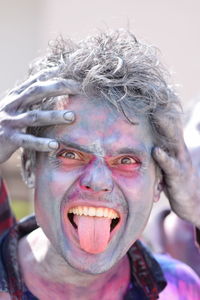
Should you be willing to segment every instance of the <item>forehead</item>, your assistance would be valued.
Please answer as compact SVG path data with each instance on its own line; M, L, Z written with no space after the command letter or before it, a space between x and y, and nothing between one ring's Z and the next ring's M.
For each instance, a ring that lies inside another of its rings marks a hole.
M152 146L152 136L149 124L145 117L138 117L134 116L134 121L136 125L131 124L111 103L103 99L89 99L82 96L74 96L59 103L57 109L65 109L75 111L76 119L74 123L70 125L65 125L57 126L53 131L55 138L61 138L68 141L84 145L95 148L99 151L101 147L110 147L113 151L120 146L132 147L140 144L141 146L146 147Z

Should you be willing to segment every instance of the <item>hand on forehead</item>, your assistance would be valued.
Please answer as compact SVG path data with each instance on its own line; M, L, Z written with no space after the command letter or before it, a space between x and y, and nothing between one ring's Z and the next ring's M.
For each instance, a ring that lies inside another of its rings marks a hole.
M74 119L73 113L66 110L61 112L49 110L43 111L38 106L35 110L33 106L44 103L44 99L54 97L61 95L73 94L78 89L78 85L73 81L55 77L56 70L45 70L31 77L25 82L13 90L1 101L0 110L0 125L2 129L0 139L2 145L1 149L0 162L6 161L12 154L15 151L20 147L26 148L38 151L50 151L58 147L57 142L47 138L46 139L25 133L27 128L40 127L51 125L67 123L71 123ZM32 106L33 110L29 111Z

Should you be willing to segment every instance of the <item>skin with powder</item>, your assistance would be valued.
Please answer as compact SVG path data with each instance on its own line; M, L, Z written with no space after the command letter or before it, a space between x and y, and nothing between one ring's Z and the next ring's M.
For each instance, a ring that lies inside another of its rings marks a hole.
M40 300L54 299L111 300L123 299L130 281L130 267L127 253L132 244L140 237L148 220L154 202L158 201L163 187L168 195L172 207L179 215L190 218L188 211L188 176L186 181L185 171L197 180L193 167L188 159L189 155L184 145L180 128L180 139L176 146L176 154L174 158L157 146L149 121L145 115L135 113L130 124L125 116L103 97L89 96L81 92L78 82L54 76L58 70L51 69L35 75L19 87L12 91L2 103L0 115L1 123L0 141L2 145L0 156L0 162L5 162L19 146L32 151L36 150L34 165L24 151L23 162L26 182L35 189L35 210L37 223L40 227L21 239L18 246L18 256L23 280L30 291ZM164 272L168 280L168 285L160 295L160 299L169 299L169 295L176 297L187 294L189 299L195 300L200 284L195 274L177 262L168 263L163 260ZM41 100L53 97L57 100L53 110L33 109ZM23 130L28 127L44 127L42 134L32 136ZM2 293L0 299L11 299L8 294ZM196 204L199 200L195 189L193 199ZM198 226L195 215L192 223ZM179 200L184 194L184 202Z
M49 152L38 152L35 170L35 210L38 223L41 227L19 241L19 259L24 279L29 290L40 299L64 299L67 295L67 299L98 299L99 297L113 299L122 299L130 279L129 263L126 254L131 245L141 234L146 224L154 201L158 201L161 190L161 173L151 155L153 144L153 139L146 120L135 116L136 126L131 125L117 111L113 111L112 107L102 100L89 99L75 95L67 103L67 107L63 103L63 109L73 111L77 119L70 125L50 126L45 131L44 137L59 141L59 149ZM92 216L88 216L90 208L101 208L111 210L117 215L118 223L110 233L110 222L113 218ZM72 224L68 217L69 211L78 208L74 215L74 220ZM79 215L80 210L88 207L87 216ZM102 236L102 227L109 237ZM92 116L90 119L85 113L85 109ZM99 117L93 117L97 111ZM163 293L168 294L166 289ZM84 236L87 231L88 236ZM170 284L167 289L171 289Z
M74 97L67 107L76 113L76 120L71 126L60 126L54 129L49 129L47 135L62 142L58 150L48 155L44 153L38 156L38 168L36 165L36 179L35 198L37 221L56 248L73 267L84 270L85 266L84 262L87 258L87 267L86 272L102 273L109 269L126 254L133 242L139 237L145 226L154 200L158 200L160 192L159 186L160 180L155 164L151 156L153 141L145 120L138 120L138 125L132 126L117 113L105 105L102 100L97 101ZM108 208L108 214L114 210L114 215L109 217L96 216L98 208ZM77 226L71 224L68 215L73 208L81 210L74 213L73 221ZM98 109L99 117L88 118L85 109L92 117ZM52 229L48 225L53 217L56 225ZM118 222L110 233L111 220ZM83 213L84 207L96 209ZM91 211L96 217L87 216ZM44 185L50 187L44 192ZM89 253L98 255L88 255Z

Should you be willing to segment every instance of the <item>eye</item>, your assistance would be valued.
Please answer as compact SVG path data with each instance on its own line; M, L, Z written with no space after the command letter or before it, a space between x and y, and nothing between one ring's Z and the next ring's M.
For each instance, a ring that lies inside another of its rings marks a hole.
M81 158L80 157L76 152L72 151L63 151L59 156L63 157L63 158L75 160L80 160Z
M120 172L120 173L125 175L125 174L129 175L134 173L134 174L138 171L139 171L141 165L141 161L133 157L128 155L123 155L125 156L120 156L115 158L115 159L110 161L110 165L113 169L114 172Z
M137 162L134 158L130 157L126 156L128 157L123 157L119 159L119 163L122 164L128 165L137 163Z

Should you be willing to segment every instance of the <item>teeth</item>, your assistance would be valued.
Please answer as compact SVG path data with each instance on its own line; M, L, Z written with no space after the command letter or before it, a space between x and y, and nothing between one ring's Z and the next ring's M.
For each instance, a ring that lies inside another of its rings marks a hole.
M112 210L109 210L108 213L108 218L111 218L112 220L113 214Z
M93 207L89 207L88 211L88 215L91 216L95 216L96 214L96 209Z
M83 207L83 215L87 216L88 212L88 207Z
M99 208L94 207L78 206L79 207L74 207L69 210L69 213L74 213L72 214L83 216L81 215L88 216L94 217L92 216L101 217L106 217L111 219L115 219L120 217L119 216L117 212L112 209L108 208L99 207Z
M101 217L105 216L104 215L104 211L103 208L97 208L96 211L96 216Z
M108 217L108 210L109 212L108 208L105 208L103 211L103 215L104 217Z

